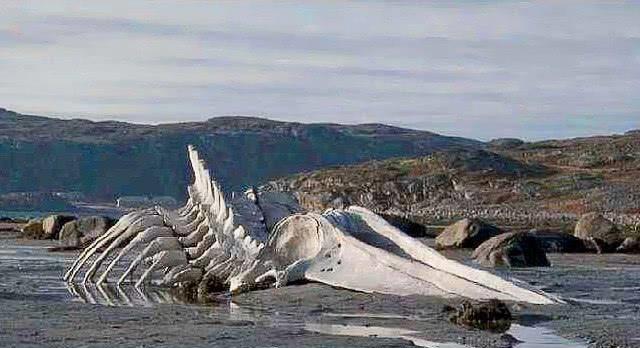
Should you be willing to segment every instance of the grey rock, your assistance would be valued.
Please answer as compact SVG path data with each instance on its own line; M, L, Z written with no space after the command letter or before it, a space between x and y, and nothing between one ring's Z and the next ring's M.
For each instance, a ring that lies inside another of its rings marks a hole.
M64 246L78 247L82 247L87 245L106 232L111 227L115 224L116 220L103 216L93 216L89 217L83 217L73 221L67 222L62 228L59 235L59 239Z
M513 232L503 234L492 238L482 244L473 252L472 256L475 261L486 267L497 267L501 266L516 267L546 267L550 266L545 251L536 237L528 233Z
M504 232L498 228L479 219L471 219L467 218L457 222L454 224L449 226L440 234L436 238L436 247L440 249L461 248L475 248L487 240Z
M405 233L413 237L428 237L433 238L437 236L431 233L425 225L417 223L408 218L401 216L392 214L388 214L380 213L379 215L385 219L389 223L395 227L399 229Z
M579 253L587 251L584 241L568 233L533 229L529 233L537 238L545 252L550 253Z
M206 275L201 281L197 282L191 281L187 282L183 282L177 286L170 289L171 294L188 303L212 304L221 302L222 300L219 294L229 290L228 284L225 284L225 281L211 275Z
M524 342L516 338L510 334L505 333L500 336L500 341L504 343L506 348L507 347L514 347L520 344Z
M510 328L513 318L509 309L505 303L495 299L486 302L476 303L468 301L464 301L453 315L448 319L452 322L465 327L504 333Z
M623 242L624 238L622 233L613 222L609 221L600 214L596 213L589 213L583 215L576 224L574 234L578 238L588 241L599 246L595 249L599 252L612 252Z
M65 224L76 219L76 217L72 216L65 215L61 215L55 214L57 215L51 215L47 217L42 221L42 225L44 234L44 239L58 239L60 231L64 224Z
M43 227L42 220L38 219L32 219L27 222L21 229L22 235L23 238L32 239L45 239Z

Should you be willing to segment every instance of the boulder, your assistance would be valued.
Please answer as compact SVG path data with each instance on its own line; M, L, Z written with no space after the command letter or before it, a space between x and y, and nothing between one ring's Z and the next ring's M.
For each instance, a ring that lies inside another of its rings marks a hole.
M410 236L415 237L428 237L432 238L437 235L430 233L426 226L413 221L409 218L393 214L380 213L379 215L385 219L388 223L399 229Z
M82 217L76 220L68 222L62 227L59 235L59 239L63 245L73 247L83 247L91 243L98 237L106 232L111 227L115 224L116 220L103 216L91 216L89 217Z
M627 237L620 245L616 250L617 252L624 253L640 253L640 239L637 237Z
M598 247L594 248L599 252L612 252L623 242L624 238L623 233L616 227L614 223L608 220L598 213L589 213L582 216L577 223L575 227L574 236L589 242L586 244L591 244Z
M23 238L32 239L45 239L45 236L43 228L42 220L38 219L32 219L27 222L21 229L22 235Z
M449 226L441 233L436 238L436 248L442 249L459 248L475 248L487 240L504 232L502 230L479 219L471 219L467 218L457 222L454 224Z
M579 253L587 251L584 241L568 233L534 229L528 232L537 238L546 253Z
M43 220L42 223L45 239L58 239L60 231L64 224L65 224L76 219L77 218L73 216L61 215L50 215Z
M493 299L487 302L474 303L469 301L463 301L459 308L449 319L453 323L466 327L495 332L505 332L510 328L513 318L509 309L505 303L496 299Z
M486 267L497 267L501 266L516 267L547 267L550 265L545 252L541 244L536 237L528 233L516 232L512 232L493 237L479 246L472 255L475 261Z
M588 251L595 252L599 254L606 253L608 253L612 251L610 246L602 240L597 238L589 237L591 238L584 239L585 246Z

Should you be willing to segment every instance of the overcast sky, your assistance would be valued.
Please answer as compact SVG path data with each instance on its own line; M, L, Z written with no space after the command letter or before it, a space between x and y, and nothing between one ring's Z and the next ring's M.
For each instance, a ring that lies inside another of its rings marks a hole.
M266 1L131 1L1 0L0 5L0 106L20 112L69 118L114 119L145 123L203 120L218 115L250 115L290 121L356 123L378 122L482 139L511 136L533 139L612 133L640 127L640 2L541 1L531 4L502 1L478 2L474 1L440 2L410 1L385 2L365 1L270 2Z

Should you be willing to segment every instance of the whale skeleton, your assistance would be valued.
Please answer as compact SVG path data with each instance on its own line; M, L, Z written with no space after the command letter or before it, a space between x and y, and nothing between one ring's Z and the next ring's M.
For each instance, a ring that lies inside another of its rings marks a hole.
M269 285L279 287L305 280L363 292L402 295L418 295L471 298L479 300L496 299L537 304L550 304L562 301L552 296L447 258L396 228L374 213L362 207L352 206L343 210L329 210L321 214L304 212L290 195L282 192L264 192L254 189L229 197L225 195L194 148L189 145L188 153L195 180L187 189L189 197L184 207L174 210L156 207L127 214L81 253L63 278L72 284L80 277L82 286L93 282L98 286L111 281L118 285L133 282L137 288L148 284L172 286L214 278L235 294Z

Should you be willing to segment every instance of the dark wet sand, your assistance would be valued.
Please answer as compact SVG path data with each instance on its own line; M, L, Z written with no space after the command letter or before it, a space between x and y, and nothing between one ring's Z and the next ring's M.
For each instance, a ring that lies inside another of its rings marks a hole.
M222 296L219 304L210 306L183 304L154 304L173 300L167 293L149 291L146 304L132 289L124 298L113 289L106 291L108 302L97 289L79 290L80 297L74 297L60 278L76 253L48 253L45 248L52 243L16 240L6 233L0 241L0 347L321 347L401 347L412 346L453 347L457 345L438 345L437 342L464 344L475 347L509 346L496 334L469 330L449 324L441 310L446 301L436 298L371 295L336 289L318 284L309 284L254 292L229 299ZM550 255L553 268L510 271L505 273L567 298L576 298L568 305L539 307L515 305L514 311L520 323L512 328L511 334L526 342L518 347L583 347L587 345L601 347L640 347L640 256L610 255ZM466 260L468 252L456 252L449 256ZM82 301L102 303L88 304Z

